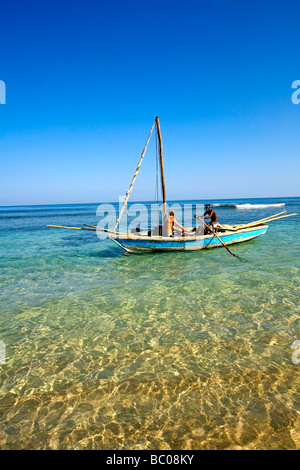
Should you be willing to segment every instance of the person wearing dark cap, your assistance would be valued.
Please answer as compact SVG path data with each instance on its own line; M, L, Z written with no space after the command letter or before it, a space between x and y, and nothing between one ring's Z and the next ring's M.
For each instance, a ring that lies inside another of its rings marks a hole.
M206 204L205 208L205 212L203 215L203 216L194 215L194 217L200 220L203 220L210 219L210 221L207 225L212 229L210 229L205 226L204 233L205 234L207 234L216 230L218 225L217 220L217 215L215 211L216 210L211 209L210 205L208 204Z

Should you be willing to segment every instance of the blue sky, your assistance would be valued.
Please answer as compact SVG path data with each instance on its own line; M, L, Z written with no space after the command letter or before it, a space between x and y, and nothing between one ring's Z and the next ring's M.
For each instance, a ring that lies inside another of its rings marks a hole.
M0 105L0 205L115 201L126 192L155 116L160 118L164 149L164 158L168 199L186 199L299 196L300 150L300 106L292 103L292 82L300 79L299 52L300 0L267 0L163 1L57 1L35 2L7 1L1 3L0 50L0 79L6 83L6 105ZM155 193L155 145L152 141L132 195L133 200L153 200Z

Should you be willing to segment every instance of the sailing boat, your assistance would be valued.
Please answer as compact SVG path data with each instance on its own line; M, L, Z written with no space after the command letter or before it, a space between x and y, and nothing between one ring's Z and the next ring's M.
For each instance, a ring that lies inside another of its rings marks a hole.
M102 231L107 233L110 239L120 247L127 252L134 253L160 251L177 251L188 250L188 251L219 247L223 246L234 256L227 246L228 245L249 241L266 233L268 229L268 223L278 219L297 214L282 215L286 213L285 211L263 219L245 224L233 225L222 225L218 224L217 230L210 231L206 234L187 229L181 235L176 237L165 234L163 229L164 221L168 221L167 212L167 204L163 160L163 150L161 132L159 118L156 117L145 145L135 172L125 198L113 231L101 227L84 224L85 228L81 227L68 227L49 225L51 227L80 230ZM157 227L153 230L148 230L131 233L123 233L117 231L122 215L125 209L146 152L154 128L156 128L159 146L159 152L160 174L162 198L162 221L163 219L162 231ZM200 221L207 226L203 220Z

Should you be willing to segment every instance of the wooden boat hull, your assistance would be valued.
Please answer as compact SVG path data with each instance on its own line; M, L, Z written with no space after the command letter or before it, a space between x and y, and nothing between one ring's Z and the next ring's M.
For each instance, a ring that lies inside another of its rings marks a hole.
M190 237L175 238L169 237L150 237L138 235L128 235L126 236L111 236L110 238L119 246L128 252L135 253L159 251L189 251L220 247L223 246L217 237L210 235ZM218 233L218 237L227 245L235 244L251 240L266 233L268 228L268 225L263 224L259 226L235 231L235 232L229 231L222 233Z

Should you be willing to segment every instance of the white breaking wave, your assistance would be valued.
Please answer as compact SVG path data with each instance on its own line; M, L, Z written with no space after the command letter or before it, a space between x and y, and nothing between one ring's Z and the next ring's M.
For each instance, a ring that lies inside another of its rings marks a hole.
M265 204L255 204L247 203L243 204L231 203L215 203L217 204L212 204L213 207L221 207L235 209L261 209L271 207L280 207L285 206L285 203Z
M285 203L271 204L253 204L247 203L249 204L237 204L234 206L238 209L256 209L272 207L280 207L285 206Z

